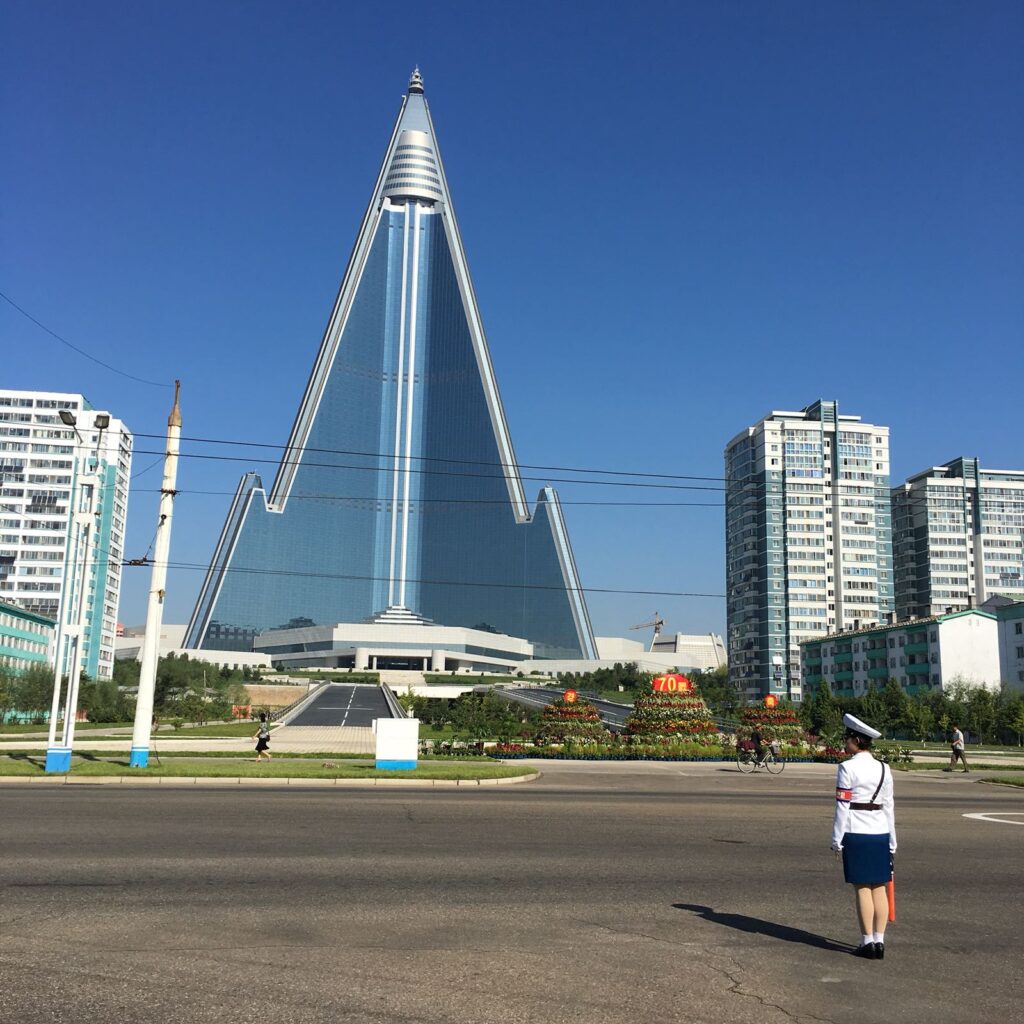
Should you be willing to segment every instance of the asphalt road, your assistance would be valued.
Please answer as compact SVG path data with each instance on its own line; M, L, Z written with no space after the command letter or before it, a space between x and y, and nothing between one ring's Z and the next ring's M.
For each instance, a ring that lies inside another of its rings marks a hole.
M935 774L898 777L898 922L891 926L885 962L860 961L849 954L857 934L850 895L828 848L832 778L821 766L789 766L781 777L739 775L731 765L555 763L537 783L484 790L147 789L140 787L0 788L0 1021L88 1024L190 1022L473 1024L679 1024L685 1022L756 1024L939 1024L946 1021L1010 1024L1024 1020L1020 920L1024 827L1024 793ZM964 818L973 811L1005 816L1002 822Z
M287 723L292 726L352 726L370 727L374 719L392 717L379 686L369 684L341 684L331 683L319 691L311 703L304 708L300 714Z
M504 693L517 702L535 708L541 708L561 698L565 690L560 689L556 690L536 687L505 687L496 690L499 694ZM613 731L620 731L625 725L626 720L632 711L632 706L625 707L611 702L588 696L586 699L595 706L602 721Z

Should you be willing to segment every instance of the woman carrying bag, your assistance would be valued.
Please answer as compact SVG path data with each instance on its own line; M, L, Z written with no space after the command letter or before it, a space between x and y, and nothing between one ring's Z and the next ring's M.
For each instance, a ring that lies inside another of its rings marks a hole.
M270 727L266 711L261 711L259 715L259 725L257 733L252 737L258 741L255 749L257 762L261 761L265 753L267 762L272 759L269 749Z
M889 901L886 887L893 877L893 856L897 847L894 816L893 784L891 770L882 762L876 760L870 751L872 744L881 734L851 714L845 714L843 722L846 727L845 750L852 756L838 766L836 781L836 804L833 827L832 848L837 855L842 854L845 881L854 886L857 912L861 930L861 941L854 955L869 959L882 959L884 955L884 935L889 913Z

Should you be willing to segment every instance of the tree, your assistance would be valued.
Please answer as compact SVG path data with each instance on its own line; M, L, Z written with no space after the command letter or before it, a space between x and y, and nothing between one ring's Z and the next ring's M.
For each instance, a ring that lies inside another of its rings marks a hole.
M119 693L117 684L114 679L91 682L80 686L80 708L85 710L90 721L103 723L119 721L118 714L119 709L118 704Z
M0 667L0 722L4 721L7 712L12 706L12 688L13 674L6 668Z
M41 716L49 710L51 705L54 685L54 673L52 668L44 665L31 667L12 677L9 687L11 705L13 709L31 714L35 717ZM86 681L87 677L83 672L81 680Z
M819 683L811 705L807 713L805 721L808 731L820 736L835 734L840 730L842 717L839 705L832 693L827 680L822 679Z
M894 677L889 677L882 695L882 702L888 727L893 733L909 724L908 719L909 700L907 694Z
M981 743L986 743L986 736L990 736L995 728L997 717L997 711L995 695L985 685L974 688L967 701L967 720L969 728L978 735Z
M1018 746L1021 746L1024 741L1024 700L1018 700L1012 713L1008 718L1008 726L1017 736Z
M707 672L697 671L690 674L691 681L695 684L711 710L717 714L729 717L734 717L743 703L734 687L729 683L727 666L720 666Z
M232 705L243 706L250 704L251 700L249 692L244 685L238 682L232 682L228 687L225 697L226 701Z
M906 723L912 734L916 738L924 745L935 730L935 716L928 704L919 700L909 700L906 711Z
M860 717L868 724L884 734L889 726L889 721L886 703L882 693L874 686L870 686L862 698L860 707L861 713ZM889 682L899 688L898 682L892 678Z

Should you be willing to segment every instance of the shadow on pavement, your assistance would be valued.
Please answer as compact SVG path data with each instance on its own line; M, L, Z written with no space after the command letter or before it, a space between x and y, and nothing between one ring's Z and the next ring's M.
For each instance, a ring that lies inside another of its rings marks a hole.
M760 934L785 941L803 944L828 951L851 953L856 949L852 944L838 942L820 935L780 924L740 914L716 912L713 908L696 904L676 903L672 905L675 909L685 910L697 914L707 921L752 934Z

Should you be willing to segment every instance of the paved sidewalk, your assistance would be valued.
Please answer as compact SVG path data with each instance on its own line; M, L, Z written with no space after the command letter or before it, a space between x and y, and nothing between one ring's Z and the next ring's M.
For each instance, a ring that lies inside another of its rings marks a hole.
M320 727L280 726L271 732L271 753L361 753L373 756L375 752L373 729L360 727ZM243 754L253 751L255 741L250 737L213 737L189 738L179 733L154 735L151 750L171 752L189 752L229 751ZM75 751L107 751L128 752L131 747L131 736L92 739L82 734L75 737ZM38 738L16 737L0 740L0 750L46 750L47 739L44 735Z
M265 777L175 776L140 776L124 775L102 776L50 775L22 776L0 776L0 786L11 785L53 786L74 785L96 786L119 785L131 786L144 785L159 785L164 787L201 786L312 787L387 787L440 788L509 785L533 781L540 777L540 772L527 775L484 779L356 778Z

